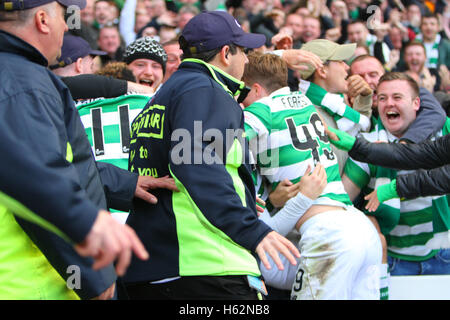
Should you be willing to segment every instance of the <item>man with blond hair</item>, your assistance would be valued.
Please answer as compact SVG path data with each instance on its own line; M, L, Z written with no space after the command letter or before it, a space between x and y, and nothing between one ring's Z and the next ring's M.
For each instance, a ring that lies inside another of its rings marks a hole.
M253 157L256 163L260 177L268 181L269 189L274 190L284 179L294 185L297 193L278 213L272 212L276 221L275 225L286 233L295 228L300 233L301 237L297 245L301 253L298 269L286 264L284 272L276 272L261 265L262 273L271 285L279 289L292 289L292 299L379 299L379 291L377 286L368 286L369 282L375 284L379 277L376 271L381 261L381 246L376 230L363 213L353 207L340 179L338 163L325 134L322 121L312 102L301 92L291 92L287 84L287 66L278 56L267 54L251 53L242 79L251 89L246 99L243 101L246 131ZM312 174L318 174L315 185L301 189L304 178L308 179L311 168L315 168ZM335 52L336 56L345 54L346 47L338 47ZM327 177L327 185L321 183L321 176ZM270 224L270 219L264 218Z

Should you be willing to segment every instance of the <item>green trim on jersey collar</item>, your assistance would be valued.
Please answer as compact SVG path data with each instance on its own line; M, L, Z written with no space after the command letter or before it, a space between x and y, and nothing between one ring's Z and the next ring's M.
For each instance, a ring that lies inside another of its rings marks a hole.
M203 65L208 69L215 81L221 85L224 89L226 91L231 95L234 97L239 95L241 92L241 90L245 88L245 84L244 82L239 80L217 67L213 65L199 59L189 58L182 60L182 62L189 62L198 63ZM216 73L215 75L215 71L219 73L233 82L234 82L239 85L239 89L234 93L223 83L218 79Z

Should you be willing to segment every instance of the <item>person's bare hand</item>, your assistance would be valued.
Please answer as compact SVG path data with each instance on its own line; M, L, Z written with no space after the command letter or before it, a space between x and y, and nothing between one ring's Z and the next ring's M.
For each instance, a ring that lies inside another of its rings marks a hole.
M387 67L389 68L389 70L394 68L396 66L400 59L400 51L396 49L393 49L390 51L389 60L387 63Z
M278 34L274 36L275 37L280 34L282 34L287 35L292 37L293 35L293 31L292 27L288 26L282 26L284 27L280 28ZM273 37L271 38L273 39Z
M344 20L348 19L348 13L347 6L345 2L340 0L335 0L337 1L333 1L331 8L332 13L336 16L336 15L340 17L340 19Z
M279 33L272 37L271 42L275 47L277 49L284 49L282 50L292 49L293 45L292 33L292 29L290 33L287 29L289 27L284 27Z
M161 25L165 25L175 27L176 25L176 14L175 16L170 12L172 11L168 11L164 13L157 18L157 22Z
M384 37L387 35L390 28L390 24L388 23L373 23L375 24L374 29L375 34L377 38L379 41L383 41ZM374 20L377 21L379 20Z
M322 3L321 5L321 0L309 0L311 1L307 1L307 7L312 16L317 17L319 17L321 9Z
M113 298L114 297L115 287L115 281L111 286L98 296L90 300L109 300Z
M347 93L350 99L355 98L359 95L366 96L373 94L373 90L372 90L367 82L359 75L356 74L351 76L347 79L348 87L348 93Z
M293 197L295 197L299 191L299 186L300 186L299 182L295 184L294 184L288 179L284 179L277 185L276 189L269 194L269 198L271 203L277 208L280 208L284 206L287 201Z
M127 92L131 92L146 95L153 95L155 91L154 88L150 87L146 85L142 85L131 81L127 81Z
M424 77L421 80L421 85L429 91L432 92L434 91L434 87L436 83L436 78L433 74L432 76L428 68L423 68L423 73Z
M377 189L376 189L364 197L365 200L368 200L368 202L365 207L369 212L373 212L377 210L377 209L380 204L377 194Z
M439 73L441 80L441 87L442 91L446 92L446 87L447 89L450 85L450 73L447 67L443 64L441 64L439 68Z
M272 269L266 255L267 253L271 257L274 262L279 270L283 270L284 267L279 257L279 253L285 256L289 262L293 265L297 264L295 257L299 258L300 254L297 248L287 239L276 232L272 231L266 235L256 248L256 252L261 260L266 269Z
M178 191L178 190L173 179L168 176L166 176L159 178L155 178L151 176L139 176L138 179L135 192L135 197L142 199L152 204L157 204L157 198L147 190L152 189L162 188L167 189L174 191Z
M309 165L304 174L299 182L299 191L304 195L310 199L314 200L322 193L325 188L327 184L327 176L326 171L324 167L321 163L318 163L311 174L311 168Z
M116 269L116 273L120 276L124 275L131 260L132 252L140 259L144 260L148 259L149 255L144 246L137 236L134 230L127 225L121 224L117 221L105 210L100 210L96 219L90 231L83 242L75 245L74 247L78 254L85 257L91 257L95 260L92 269L97 270L102 268L117 260Z
M329 17L327 18L332 18L332 15L330 10L326 4L326 0L322 0L321 3L320 16Z
M306 51L301 49L291 49L289 50L284 50L282 56L282 57L291 69L296 70L308 70L308 64L312 65L316 69L323 67L323 64L321 60L318 56L311 52Z
M337 141L339 141L340 140L338 136L333 132L328 129L328 125L324 122L324 126L325 132L330 140Z
M258 197L256 197L256 207L258 216L259 218L260 214L264 212L264 209L266 205L265 201Z
M402 13L403 13L407 10L406 9L401 0L395 0L393 1Z
M325 39L335 42L341 37L341 33L340 28L336 27L337 28L331 28L326 31L325 35Z
M329 140L338 141L340 140L336 133L333 132L329 130L328 125L323 119L322 116L321 118L325 133L326 133L329 139Z

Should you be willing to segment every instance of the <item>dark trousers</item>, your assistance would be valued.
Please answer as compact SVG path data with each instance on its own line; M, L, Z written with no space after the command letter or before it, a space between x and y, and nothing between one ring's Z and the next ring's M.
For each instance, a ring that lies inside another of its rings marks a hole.
M148 282L144 282L133 284L126 284L125 287L127 298L133 300L258 300L258 296L256 290L250 288L246 276L186 276L179 279L164 283L152 284Z
M289 290L284 290L275 288L267 285L266 287L267 287L268 294L266 298L266 300L290 300L291 291Z

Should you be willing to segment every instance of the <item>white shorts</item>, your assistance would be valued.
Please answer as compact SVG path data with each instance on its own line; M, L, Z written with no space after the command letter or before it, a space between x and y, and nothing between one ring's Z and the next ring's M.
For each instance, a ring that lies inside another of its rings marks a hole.
M379 267L382 259L382 252L381 243L376 229L367 217L357 209L351 207L344 211L340 210L325 212L312 217L303 224L300 229L301 238L298 245L301 256L299 262L291 293L291 298L300 300L325 299L362 299L366 300L373 299L378 300L380 295L379 287L380 279Z

